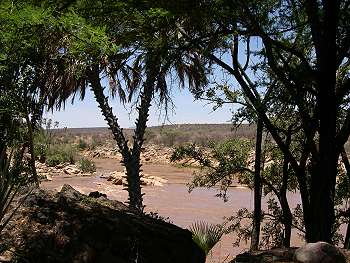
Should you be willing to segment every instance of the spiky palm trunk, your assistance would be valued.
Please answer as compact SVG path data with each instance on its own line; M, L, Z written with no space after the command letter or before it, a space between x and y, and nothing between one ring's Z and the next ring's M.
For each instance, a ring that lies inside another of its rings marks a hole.
M151 105L156 78L159 67L155 66L154 61L146 61L146 80L143 86L143 90L140 97L140 104L137 108L138 112L138 117L135 123L136 125L133 138L133 146L130 150L128 142L124 135L123 130L119 125L117 117L113 113L112 109L108 103L108 97L105 96L103 92L103 88L100 81L98 64L94 66L89 70L88 75L92 90L98 103L104 117L108 124L109 128L112 132L114 138L118 145L119 151L122 155L122 163L126 168L127 189L129 196L129 207L141 213L142 213L144 208L140 182L141 178L141 171L140 156L144 139L144 135L149 114L149 109Z

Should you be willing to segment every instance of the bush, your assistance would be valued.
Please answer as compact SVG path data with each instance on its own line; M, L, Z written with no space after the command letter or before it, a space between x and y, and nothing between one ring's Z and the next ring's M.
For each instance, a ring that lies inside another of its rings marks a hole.
M20 149L14 149L8 150L9 155L4 148L0 153L0 221L0 234L2 231L9 222L18 208L24 200L22 201L14 199L18 196L19 192L29 190L29 192L23 197L26 198L32 189L31 188L35 179L33 176L33 173L28 165L28 163L24 162L23 153Z
M95 149L98 146L102 146L104 143L105 141L106 140L101 137L103 136L93 135L91 139L91 143L90 147L91 149Z
M192 232L192 237L194 242L204 251L207 256L209 252L213 247L214 247L216 243L218 243L224 232L222 226L220 225L209 224L205 222L200 221L193 224L192 224L189 230Z
M56 145L52 145L48 151L46 162L47 166L54 166L61 163L67 163L74 164L76 160L77 153L77 149L73 146L69 144L54 144Z
M161 132L161 134L160 143L168 147L173 147L176 141L177 137L179 137L180 133L180 132L173 129L168 129L170 130L165 130Z
M84 172L94 172L96 171L96 167L93 161L90 160L86 158L81 158L79 161L79 169L83 171Z
M80 138L79 140L78 147L80 150L84 150L88 148L88 143L87 145L86 141Z
M50 167L56 166L57 165L63 162L61 156L59 155L51 155L53 156L49 156L46 160L46 165Z

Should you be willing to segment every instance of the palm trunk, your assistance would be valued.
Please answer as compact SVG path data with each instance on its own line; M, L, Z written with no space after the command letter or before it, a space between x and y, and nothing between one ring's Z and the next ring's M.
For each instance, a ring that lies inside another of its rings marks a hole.
M134 133L133 140L133 145L131 158L131 162L126 165L127 175L128 187L134 196L133 199L135 200L137 209L142 212L144 208L142 201L143 201L140 184L141 174L142 170L141 169L140 156L144 140L144 134L147 126L147 122L149 114L149 109L151 105L151 100L153 96L154 86L155 82L155 78L157 69L154 68L154 64L150 66L147 62L146 67L149 66L147 73L147 78L145 82L140 104L137 108L138 110L138 117L136 121L136 127Z
M254 169L255 167L254 176L254 208L253 223L253 227L251 241L250 250L258 250L259 246L260 229L261 221L261 207L262 189L261 184L262 186L261 179L261 160L262 146L263 128L263 124L262 119L258 117L257 126L256 136L255 157L255 162Z
M151 60L146 61L146 72L147 78L143 86L143 91L141 94L141 100L140 104L137 108L138 112L138 117L136 121L136 126L133 138L133 148L129 149L128 142L125 137L122 129L119 125L117 119L108 103L108 98L104 95L102 86L100 82L99 69L97 65L93 66L88 75L92 90L98 103L104 117L118 145L119 151L122 155L122 163L126 169L127 189L129 196L128 201L129 207L141 213L142 213L144 208L141 187L141 171L140 156L142 147L144 140L144 135L149 114L149 109L151 105L151 101L153 96L154 87L159 69L159 61L156 61L155 57L150 56Z
M122 162L125 166L127 170L127 178L132 181L131 184L134 188L140 187L139 192L142 192L139 183L133 181L133 179L137 177L138 172L138 168L134 166L129 148L127 144L128 142L124 136L122 128L120 127L117 119L108 103L108 98L104 95L103 91L104 89L101 84L99 74L99 69L98 65L93 65L88 72L88 76L91 88L95 96L95 98L108 125L118 146L119 151L122 156ZM130 186L129 188L130 183L129 182L127 188L129 196L129 207L138 211L140 207L140 202L142 205L142 200L137 200L137 193L136 195L132 192Z

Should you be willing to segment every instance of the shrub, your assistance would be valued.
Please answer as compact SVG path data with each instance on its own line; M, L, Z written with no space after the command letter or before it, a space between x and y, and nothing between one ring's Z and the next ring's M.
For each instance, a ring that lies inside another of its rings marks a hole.
M218 243L224 232L222 226L220 225L209 224L205 222L200 221L193 224L192 224L189 230L192 232L192 237L194 242L204 251L207 256L209 252L213 247L214 247L216 243Z
M77 153L77 149L73 146L69 144L53 144L48 151L46 162L47 166L54 166L61 163L65 163L67 162L71 164L74 164L76 160Z
M80 150L84 150L88 148L88 145L85 140L84 140L80 138L78 143L78 147Z
M92 135L91 139L91 143L90 148L93 149L94 149L98 146L99 146L103 145L106 140L104 139L100 136L96 135Z
M80 169L84 172L94 172L96 171L96 167L93 161L90 160L86 158L81 158L79 161L79 169Z
M26 162L24 162L23 153L20 149L12 149L7 151L10 153L7 153L5 147L0 153L0 234L2 231L9 222L18 208L29 194L33 188L35 180L33 173L30 168ZM27 190L27 192L22 200L16 198L21 190L23 195Z
M53 155L49 156L46 160L46 165L50 167L56 166L57 165L63 162L61 156L59 155Z
M39 157L39 160L42 161L46 159L50 146L54 143L54 139L52 131L52 128L57 128L59 122L55 122L55 124L52 124L52 120L50 119L42 119L40 123L41 127L40 127L35 131L33 140L34 148L34 152L35 156Z
M175 143L177 138L180 134L180 132L173 129L168 129L170 130L165 130L161 132L161 137L160 142L164 145L170 147L174 146Z

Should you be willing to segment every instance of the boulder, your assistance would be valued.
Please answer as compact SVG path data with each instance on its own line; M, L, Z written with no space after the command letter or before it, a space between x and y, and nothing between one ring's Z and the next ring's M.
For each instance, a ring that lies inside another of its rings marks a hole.
M263 263L261 262L268 263L290 262L294 262L293 260L295 249L296 248L273 248L275 249L256 251L245 252L238 255L230 263Z
M103 193L101 193L97 191L92 191L94 192L90 192L88 196L94 198L107 198L107 195Z
M77 263L108 262L171 263L205 263L205 253L194 243L190 232L174 225L136 212L130 209L122 203L102 198L93 198L82 194L68 185L64 185L60 192L46 191L39 189L29 195L10 223L2 233L0 242L8 241L15 255L20 257L13 259L17 262L54 263L72 262Z
M318 242L316 243L309 243L302 247L296 250L295 254L295 258L296 262L303 263L346 263L346 259L344 255L339 248L325 242Z
M63 172L69 175L75 174L79 174L80 172L80 170L74 165L70 165L66 166L64 169L63 167Z

